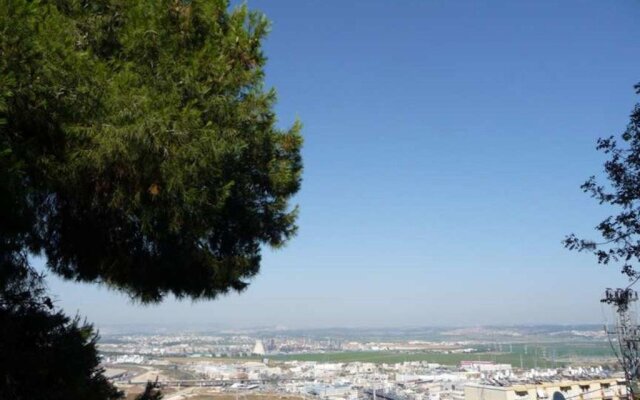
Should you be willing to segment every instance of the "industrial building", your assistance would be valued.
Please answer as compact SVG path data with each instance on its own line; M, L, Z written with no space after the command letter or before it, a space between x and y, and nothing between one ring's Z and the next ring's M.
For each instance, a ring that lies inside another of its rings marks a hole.
M266 353L264 346L261 340L256 340L256 341L252 354L257 355L265 355Z

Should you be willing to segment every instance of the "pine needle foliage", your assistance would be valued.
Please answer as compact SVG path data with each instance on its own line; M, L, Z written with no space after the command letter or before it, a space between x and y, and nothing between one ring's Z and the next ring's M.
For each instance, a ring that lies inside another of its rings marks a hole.
M23 265L5 263L0 271L0 398L16 400L95 400L120 399L123 394L112 385L103 374L96 346L98 337L91 324L81 322L79 317L71 318L55 308L51 299L47 296L42 275Z
M289 205L290 198L299 190L302 172L300 122L286 129L276 127L275 91L264 86L264 67L266 59L260 46L270 27L265 17L242 6L229 11L228 1L151 0L147 1L109 0L5 0L0 6L0 237L4 259L16 259L31 254L44 254L49 269L70 280L105 283L143 302L157 302L170 292L178 297L213 298L230 290L242 291L260 268L261 246L280 247L295 234L297 209Z
M146 385L145 390L137 396L136 396L135 400L160 400L164 397L159 389L158 378L156 378L155 382L148 381Z

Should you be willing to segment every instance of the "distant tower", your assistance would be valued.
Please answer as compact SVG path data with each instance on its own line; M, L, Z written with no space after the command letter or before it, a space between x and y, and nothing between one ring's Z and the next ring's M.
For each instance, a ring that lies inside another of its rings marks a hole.
M600 301L613 305L617 316L616 326L612 330L605 326L605 331L608 335L611 343L613 344L613 339L617 340L618 351L615 352L619 362L624 371L627 383L628 399L636 399L636 396L640 395L639 390L638 383L640 376L640 328L637 323L636 315L629 309L630 305L638 300L638 296L637 292L629 288L623 289L612 289L608 288L605 293L605 297Z
M259 355L265 355L266 353L264 346L261 340L256 340L256 341L252 354Z

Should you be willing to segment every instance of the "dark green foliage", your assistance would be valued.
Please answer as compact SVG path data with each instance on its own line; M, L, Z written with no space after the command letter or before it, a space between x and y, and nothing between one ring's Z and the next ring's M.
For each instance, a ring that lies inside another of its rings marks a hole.
M275 92L263 88L265 58L260 47L269 25L265 18L242 7L230 12L227 1L152 0L140 2L125 0L7 0L0 2L0 399L110 399L119 395L100 373L92 328L55 310L45 293L42 279L29 265L29 256L44 255L49 269L68 279L103 283L145 302L160 301L167 293L194 298L213 298L230 290L242 290L259 270L261 245L282 246L295 232L296 209L291 210L287 202L299 189L302 170L300 124L286 130L276 129ZM148 390L150 398L160 398L155 387Z
M285 131L275 128L274 92L263 88L265 58L260 47L269 25L264 17L241 7L229 13L227 1L182 1L68 0L46 1L6 0L0 6L0 194L3 249L2 258L43 252L52 271L68 279L101 282L122 290L143 301L159 301L167 293L195 298L212 298L231 289L242 290L259 270L261 245L282 246L295 232L296 209L289 209L288 200L299 190L301 170L299 123Z
M146 386L144 392L137 396L136 395L136 400L162 400L163 396L158 388L158 384L157 377L155 382L148 381Z
M635 106L631 114L629 124L621 136L621 141L617 141L613 136L605 139L599 139L597 149L608 155L609 159L604 163L604 168L608 181L608 185L598 184L594 176L582 185L582 189L603 204L611 205L619 210L618 214L607 217L596 228L600 233L604 240L600 242L590 240L580 239L573 234L568 236L564 241L564 245L571 250L586 251L594 253L601 264L617 263L621 264L621 271L632 280L640 279L640 272L634 264L640 261L640 103ZM635 86L636 92L640 94L640 84Z
M55 311L51 301L45 294L42 277L30 269L7 267L6 263L0 271L0 398L19 400L73 400L77 399L98 400L122 398L121 393L114 388L101 373L99 366L99 360L95 346L97 338L92 326L66 316L60 311Z

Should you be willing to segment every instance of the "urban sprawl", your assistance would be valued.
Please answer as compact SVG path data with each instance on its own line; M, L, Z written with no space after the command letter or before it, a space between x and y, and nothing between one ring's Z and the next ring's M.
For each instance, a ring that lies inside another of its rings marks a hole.
M451 331L447 339L429 340L396 337L359 340L353 337L317 337L282 333L270 334L121 334L104 336L100 343L106 375L129 394L139 393L147 382L157 380L167 400L216 398L225 399L251 399L260 398L346 400L551 400L559 393L566 399L587 400L617 400L627 395L623 373L617 370L615 360L605 350L610 343L596 330L548 332L496 331Z

